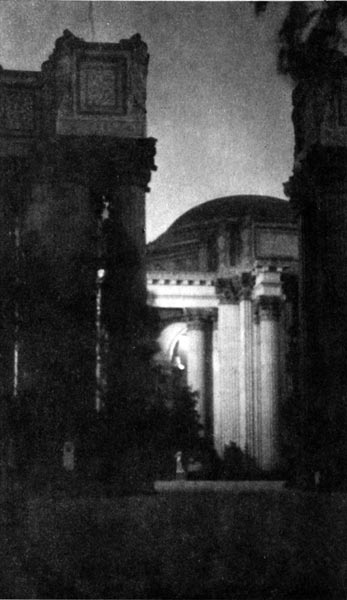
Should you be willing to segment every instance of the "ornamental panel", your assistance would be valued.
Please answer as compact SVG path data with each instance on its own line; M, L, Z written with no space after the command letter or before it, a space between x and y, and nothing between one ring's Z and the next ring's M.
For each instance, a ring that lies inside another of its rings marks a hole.
M103 57L86 57L79 60L78 68L78 112L88 114L99 114L122 115L126 114L126 84L127 62L125 57L119 57L108 60Z
M257 228L255 237L256 247L256 254L257 258L285 258L298 259L298 240L296 231L290 231L278 228Z

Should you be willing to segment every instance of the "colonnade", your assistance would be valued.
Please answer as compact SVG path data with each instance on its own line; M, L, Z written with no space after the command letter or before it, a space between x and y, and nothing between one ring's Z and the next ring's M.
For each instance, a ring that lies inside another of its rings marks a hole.
M188 316L187 381L191 388L199 392L198 409L202 425L209 426L217 452L222 456L226 446L232 443L255 460L257 466L266 471L273 471L281 467L280 448L279 413L283 388L280 381L285 378L285 334L280 316L283 303L281 272L266 270L257 273L255 278L236 281L220 280L218 290L219 300L217 320L209 310L190 311ZM212 400L212 415L208 424L208 411Z

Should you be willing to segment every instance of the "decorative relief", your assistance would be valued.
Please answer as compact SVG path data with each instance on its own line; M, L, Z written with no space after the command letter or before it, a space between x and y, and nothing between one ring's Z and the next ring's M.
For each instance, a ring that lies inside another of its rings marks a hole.
M35 109L34 92L28 89L3 86L0 91L0 128L13 132L25 134L33 133L35 126Z
M296 231L285 231L281 229L270 228L272 229L257 228L256 233L256 253L257 257L268 258L289 258L298 259L298 239Z
M126 111L126 67L127 65L125 57L118 57L109 62L103 58L97 59L87 59L81 60L79 64L78 107L79 112L93 114L102 114L123 115Z

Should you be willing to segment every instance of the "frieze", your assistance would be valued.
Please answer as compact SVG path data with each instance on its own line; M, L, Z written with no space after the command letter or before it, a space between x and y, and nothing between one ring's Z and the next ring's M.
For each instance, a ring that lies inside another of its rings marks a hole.
M94 58L86 56L79 57L77 68L78 72L78 112L85 114L105 114L122 115L126 114L126 95L127 73L127 61L125 56L115 57L111 60L101 57Z
M154 162L156 140L152 138L102 141L93 137L89 138L73 138L66 136L54 142L37 144L36 150L31 159L31 170L33 179L46 180L65 179L72 180L90 185L95 189L104 189L105 185L133 185L146 189L150 178L151 171L156 169Z
M255 240L256 258L266 259L298 259L298 238L296 229L293 230L276 227L268 227L268 228L257 226L255 229Z

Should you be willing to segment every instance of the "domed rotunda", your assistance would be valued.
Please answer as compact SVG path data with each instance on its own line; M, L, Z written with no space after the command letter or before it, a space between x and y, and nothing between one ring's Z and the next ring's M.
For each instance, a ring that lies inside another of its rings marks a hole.
M226 446L233 443L253 458L258 467L266 471L275 471L282 468L281 409L292 392L293 382L292 347L295 342L297 307L298 234L294 216L288 202L274 197L239 195L211 200L191 209L175 221L168 230L147 246L147 286L150 304L158 309L161 322L158 360L170 362L182 370L191 389L198 392L198 412L206 435L212 436L216 450L222 457Z

